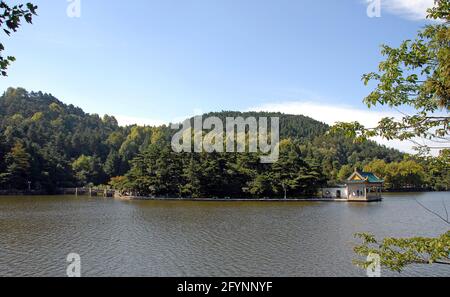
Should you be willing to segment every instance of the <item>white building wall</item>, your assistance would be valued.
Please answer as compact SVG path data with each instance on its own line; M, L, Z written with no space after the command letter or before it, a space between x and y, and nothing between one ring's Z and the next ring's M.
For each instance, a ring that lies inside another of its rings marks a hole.
M343 187L337 187L333 188L323 188L322 191L322 196L323 198L338 199L347 199L348 196L347 189Z
M366 197L366 186L363 184L349 184L348 187L348 198L351 199L365 199Z

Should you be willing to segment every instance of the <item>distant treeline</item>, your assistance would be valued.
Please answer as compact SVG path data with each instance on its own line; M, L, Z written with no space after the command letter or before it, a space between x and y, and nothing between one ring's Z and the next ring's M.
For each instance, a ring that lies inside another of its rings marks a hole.
M373 171L386 180L389 189L412 188L442 190L448 189L450 183L448 153L443 154L440 158L415 158L372 142L358 144L341 136L331 136L327 134L329 126L307 117L272 113L248 113L228 112L212 113L204 116L230 117L275 116L280 118L281 153L279 162L272 164L260 164L257 154L212 153L191 154L187 153L177 154L171 150L170 141L175 131L166 126L155 127L141 126L120 127L114 117L87 114L75 106L64 104L51 95L40 92L29 92L20 88L9 88L0 98L0 190L25 190L29 188L54 193L58 188L79 187L90 185L110 185L121 191L137 193L143 195L187 197L291 197L313 195L319 187L328 184L335 184L349 176L355 167Z

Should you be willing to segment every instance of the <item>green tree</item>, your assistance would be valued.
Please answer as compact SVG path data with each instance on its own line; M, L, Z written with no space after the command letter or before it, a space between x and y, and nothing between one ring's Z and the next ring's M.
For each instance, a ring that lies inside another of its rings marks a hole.
M6 172L0 175L0 179L2 183L7 185L12 188L20 190L28 188L28 182L32 182L29 179L30 159L30 155L26 151L22 143L18 141L11 150L6 156Z
M182 174L185 181L181 189L181 193L185 196L195 198L201 198L203 194L202 187L202 176L201 166L199 160L199 155L195 154L188 154L187 159L183 168L183 172Z
M119 130L121 131L115 131L109 135L107 140L106 141L109 147L116 151L119 151L126 138L124 135L123 131Z
M150 148L157 147L159 152L157 157L155 166L153 167L151 172L155 174L152 184L153 194L156 196L181 197L181 187L184 181L183 180L182 173L183 165L180 154L174 152L169 145L160 146L153 144Z
M279 160L273 164L260 164L255 166L251 172L251 179L246 188L246 191L253 195L260 197L282 197L286 199L290 197L310 196L316 194L318 187L322 185L325 181L322 171L319 165L311 160L306 160L302 157L302 153L298 144L289 139L285 139L280 142L280 153Z
M6 1L0 1L0 28L9 36L12 32L16 32L24 21L31 24L33 18L36 14L37 6L30 3L11 6L6 3ZM8 67L11 63L15 61L15 57L11 56L3 57L2 53L5 49L3 43L0 43L0 76L7 76L7 71Z
M411 140L416 143L418 149L423 152L432 149L448 149L450 128L449 106L450 94L450 0L436 0L433 8L428 9L428 18L443 21L427 26L419 32L415 40L406 40L397 49L383 44L381 53L386 59L380 63L378 73L374 72L364 75L363 80L366 85L373 81L377 83L375 90L368 95L364 100L368 107L379 105L386 105L401 112L402 116L401 120L390 118L383 118L376 127L367 128L359 123L338 123L330 132L335 133L344 131L346 135L359 141L363 141L375 136L379 136L389 139ZM393 270L400 271L407 265L414 263L429 263L444 262L448 264L450 240L448 232L438 239L428 238L401 239L387 238L380 243L371 235L366 234L360 235L364 241L363 245L354 249L359 255L366 256L372 253L380 255L382 265ZM411 169L411 163L404 166L396 163L397 177L401 177L408 171L414 175L418 168ZM424 138L437 142L436 146L423 145L417 142L414 138ZM405 107L416 111L412 114L404 113L400 109ZM385 172L390 173L395 169L388 166ZM391 181L395 186L403 180Z
M424 179L425 173L423 166L415 160L405 160L399 163L399 173L402 179L401 184L402 188L417 189L421 188L424 183Z
M338 176L338 180L341 182L345 181L351 176L354 171L354 167L353 169L352 166L348 165L343 165L339 171Z
M301 153L298 147L293 144L291 140L285 140L280 143L280 154L278 162L274 163L272 167L272 173L271 179L273 184L273 188L278 195L282 193L284 199L287 199L289 193L298 189L304 181L302 177L302 170L306 165L306 164L301 157Z
M6 141L4 136L1 132L0 134L0 173L4 172L6 164L5 163L5 158L8 150Z
M122 165L122 160L118 152L114 150L112 150L108 156L104 164L104 172L105 172L107 176L113 177L121 175L123 166Z
M124 176L118 176L116 177L112 177L109 182L108 184L115 190L121 192L122 194L131 189L132 187L128 178Z
M372 172L378 176L379 177L386 180L387 176L388 176L386 166L387 168L387 163L383 160L376 159L367 164L364 168L364 171L368 172Z
M446 191L450 190L450 150L443 150L437 158L433 157L425 157L424 162L426 169L426 174L425 178L428 185L435 190L440 191Z
M413 264L435 264L450 265L450 261L449 257L450 251L450 231L437 238L427 238L419 237L403 239L393 238L386 238L379 242L372 234L362 233L355 236L364 242L354 249L357 254L366 257L371 254L380 255L381 265L393 271L400 272L407 266ZM354 260L355 264L365 269L371 266L372 262L368 261Z
M59 187L72 187L79 184L80 177L72 169L72 163L81 156L95 156L98 175L89 178L83 182L106 183L114 176L125 176L130 170L130 161L144 153L150 144L163 148L169 144L174 132L166 126L154 127L141 127L135 126L119 127L116 120L112 117L86 114L79 108L63 103L50 94L39 92L29 92L22 88L8 88L0 98L0 172L6 173L5 157L18 140L22 142L31 158L29 176L35 187L53 193ZM308 175L313 170L317 173L324 173L329 180L336 179L338 168L347 163L353 166L357 162L363 162L377 158L387 162L403 160L403 156L400 152L380 146L372 142L361 144L355 144L340 136L335 138L324 134L328 126L305 117L267 113L249 113L224 112L211 114L223 118L230 116L280 116L281 139L290 139L300 146L300 157L308 163L304 173ZM284 196L280 182L273 183L273 166L260 164L257 154L220 154L203 154L194 158L197 170L190 175L191 184L198 196L219 197L267 197ZM192 155L182 153L180 157L183 174L181 188L187 185L184 175L187 171ZM302 181L301 186L289 189L289 195L296 195L304 191L303 185L308 185L308 181ZM428 178L429 183L437 186L440 176L435 168L433 178ZM147 179L145 171L140 172L143 182ZM130 183L140 187L136 181L130 178ZM252 181L259 181L252 186L254 191L250 191ZM182 195L190 196L189 191Z
M270 172L263 172L265 173L258 174L250 181L245 189L246 191L254 196L261 198L265 198L270 197L273 195L276 190L276 189L273 188L273 182L272 173Z
M149 127L145 127L133 126L127 138L123 143L120 149L120 154L126 158L130 160L140 152L144 150L150 145L151 141L151 135L152 129Z
M98 184L98 182L101 178L101 173L102 175L101 168L98 158L90 156L81 155L79 158L72 163L72 169L74 172L79 186L85 186L91 184Z
M28 151L31 156L30 168L29 172L30 178L33 182L34 188L38 190L43 190L50 194L56 193L58 188L72 187L74 180L71 168L71 163L58 151L56 147L50 144L47 145L42 148L31 142L29 150Z
M392 190L409 189L418 189L422 188L425 182L425 178L426 174L424 166L419 161L412 159L406 159L400 162L395 162L387 163L382 160L377 159L367 164L364 168L365 171L372 172L385 181L385 187Z
M256 197L267 197L270 192L270 176L267 176L267 165L261 166L260 161L258 154L247 153L238 154L233 161L235 161L230 165L233 169L234 176L231 176L232 180L236 182L238 188L238 193L249 195ZM266 174L262 174L257 172L261 172L261 167L262 167Z
M182 185L183 185L182 175L183 165L179 155L171 150L169 145L159 146L161 145L150 145L144 152L139 154L132 162L132 167L127 177L133 190L137 191L139 195L144 195L160 197L169 196L179 197Z
M379 64L379 72L372 72L364 75L363 80L366 85L374 82L378 85L364 100L369 108L376 105L388 106L400 112L402 119L386 118L382 119L376 127L367 128L359 123L340 123L334 127L333 132L344 130L348 136L354 137L358 140L365 140L372 137L380 136L389 140L396 139L413 141L419 150L424 151L448 148L449 143L450 123L449 111L450 107L450 51L449 0L435 0L436 6L428 10L428 18L442 20L443 22L427 26L419 32L415 40L406 40L397 49L383 44L381 53L386 59ZM423 138L436 142L436 145L427 145L419 143L415 138ZM414 113L401 111L415 109Z

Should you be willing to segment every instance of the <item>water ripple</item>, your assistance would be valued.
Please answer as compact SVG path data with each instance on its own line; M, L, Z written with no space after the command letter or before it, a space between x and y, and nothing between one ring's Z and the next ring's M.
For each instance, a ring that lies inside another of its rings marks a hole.
M447 231L448 227L432 216L427 215L410 197L396 195L376 204L312 203L267 203L153 202L147 201L125 202L111 200L68 197L7 197L0 198L0 276L64 276L67 267L66 256L70 253L80 253L82 260L82 271L84 276L364 276L364 272L352 266L353 253L352 248L356 244L353 234L357 232L372 232L380 236L434 236ZM437 265L433 266L410 266L401 276L450 276L450 269ZM449 199L448 193L430 193L418 197L431 206L441 205L442 198ZM385 276L398 275L384 271Z

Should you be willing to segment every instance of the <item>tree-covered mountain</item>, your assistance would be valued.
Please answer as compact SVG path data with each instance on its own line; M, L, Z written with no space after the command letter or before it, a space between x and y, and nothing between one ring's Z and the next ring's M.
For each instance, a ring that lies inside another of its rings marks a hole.
M23 180L31 181L34 188L42 188L52 191L59 187L65 187L90 183L97 184L106 183L109 179L109 175L119 175L125 173L128 169L128 161L133 158L145 141L145 130L150 128L133 127L121 128L114 117L107 116L101 117L84 113L80 108L64 104L50 94L30 92L20 88L9 88L0 99L0 172L0 182L3 188L12 188L21 189L28 186ZM27 166L17 166L13 148L23 150L28 154ZM19 174L23 179L15 178Z
M0 98L0 189L38 189L53 192L62 187L108 184L112 180L112 184L122 189L138 191L143 194L163 196L171 195L203 197L207 196L216 197L241 195L252 196L285 196L310 195L322 184L335 183L356 166L361 167L379 159L386 163L401 162L404 158L404 154L372 142L357 144L343 137L327 135L328 126L308 117L275 113L242 113L230 111L203 115L207 117L214 116L224 119L228 117L280 117L281 152L280 161L273 165L260 164L256 154L205 154L175 154L170 147L170 141L175 131L166 126L155 127L141 126L120 127L114 117L86 113L78 107L64 104L50 94L39 92L29 92L21 88L9 88Z

